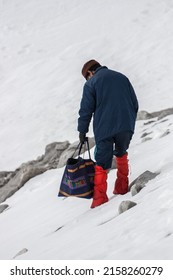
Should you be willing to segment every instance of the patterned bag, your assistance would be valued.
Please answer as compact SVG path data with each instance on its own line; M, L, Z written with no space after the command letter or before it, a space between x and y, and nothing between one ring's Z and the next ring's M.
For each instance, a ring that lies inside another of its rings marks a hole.
M73 196L83 198L93 198L94 180L95 163L91 158L89 147L88 138L85 143L86 145L87 143L87 148L89 156L89 159L85 159L81 157L80 156L83 144L79 144L76 150L79 149L78 156L77 160L74 158L74 154L71 159L70 157L67 161L67 162L62 179L58 196L66 196L64 197Z

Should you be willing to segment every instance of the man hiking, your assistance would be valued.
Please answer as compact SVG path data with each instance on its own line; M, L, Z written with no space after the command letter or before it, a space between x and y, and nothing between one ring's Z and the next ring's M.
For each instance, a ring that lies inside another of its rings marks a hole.
M93 116L93 128L96 146L95 153L96 167L95 165L94 188L94 193L91 208L94 208L108 201L107 193L107 171L111 167L113 155L115 156L117 171L117 177L116 179L113 194L124 194L128 192L128 176L129 172L128 163L128 155L127 151L134 132L135 125L138 109L138 103L136 95L132 86L128 78L124 75L118 72L109 69L105 66L101 66L96 60L92 59L84 64L82 70L82 74L86 80L83 90L83 95L81 101L79 113L78 124L79 138L81 143L85 143L86 134L89 129L90 122Z

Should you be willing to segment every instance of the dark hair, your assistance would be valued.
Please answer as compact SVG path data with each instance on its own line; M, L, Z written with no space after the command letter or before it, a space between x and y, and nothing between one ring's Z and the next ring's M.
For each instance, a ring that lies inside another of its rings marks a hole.
M97 63L93 65L87 70L92 71L94 71L98 68L102 66L98 63Z
M98 63L97 63L93 65L88 69L86 77L85 77L87 81L89 75L88 71L94 71L98 68L102 66Z
M97 68L101 66L99 62L93 59L90 60L83 65L82 70L81 72L85 79L86 79L88 75L88 71L95 71Z

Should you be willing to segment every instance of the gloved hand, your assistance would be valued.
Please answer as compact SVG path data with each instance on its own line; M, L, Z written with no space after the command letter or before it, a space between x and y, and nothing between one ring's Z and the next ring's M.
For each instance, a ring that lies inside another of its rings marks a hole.
M86 133L79 133L79 140L81 144L85 143L86 139Z

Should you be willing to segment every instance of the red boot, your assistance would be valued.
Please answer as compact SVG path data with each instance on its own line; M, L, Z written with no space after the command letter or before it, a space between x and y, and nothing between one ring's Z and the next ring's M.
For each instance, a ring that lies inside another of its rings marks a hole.
M128 166L128 157L127 159L128 154L127 153L121 157L116 157L117 174L117 178L116 180L114 189L113 194L122 194L122 195L127 193L128 191L128 183L129 185L128 176L129 171Z
M94 185L94 190L93 201L91 205L91 208L94 208L108 201L108 198L106 193L107 189L107 170L105 170L100 166L96 166L95 168Z

